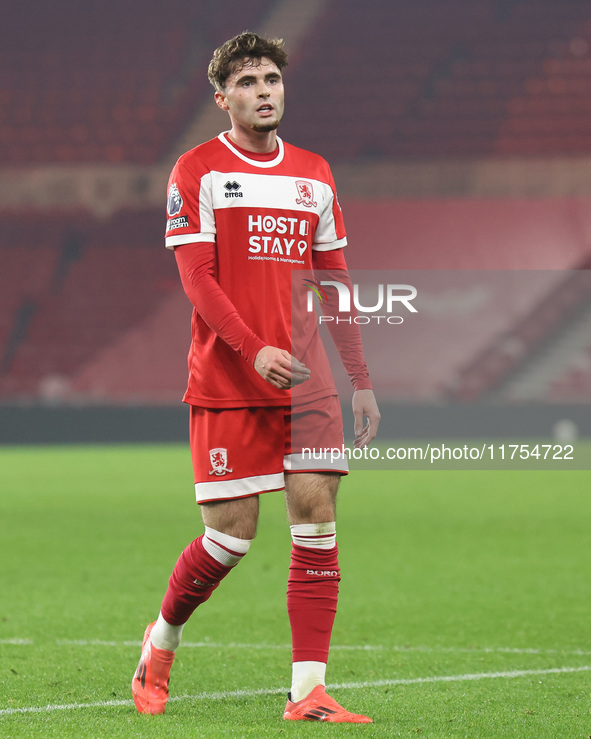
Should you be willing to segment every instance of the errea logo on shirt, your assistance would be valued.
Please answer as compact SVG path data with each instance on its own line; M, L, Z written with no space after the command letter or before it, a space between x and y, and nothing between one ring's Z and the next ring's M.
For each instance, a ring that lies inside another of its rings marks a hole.
M234 181L229 181L225 183L224 187L226 191L224 197L229 198L243 197L243 193L239 191L241 186L238 182Z

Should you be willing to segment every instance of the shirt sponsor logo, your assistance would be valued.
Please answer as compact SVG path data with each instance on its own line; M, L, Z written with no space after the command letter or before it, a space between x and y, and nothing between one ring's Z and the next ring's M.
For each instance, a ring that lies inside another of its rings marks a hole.
M174 216L178 214L181 210L183 205L183 201L176 183L172 183L169 188L167 202L167 211L169 216Z
M308 248L308 241L300 237L310 236L310 224L308 220L294 217L263 215L248 215L249 249L250 254L272 255L301 258Z
M226 189L225 198L232 198L243 197L243 193L239 191L241 186L238 182L234 181L229 181L225 183L224 188Z
M295 181L299 197L295 201L298 205L302 204L306 207L316 207L317 203L314 199L313 185L308 181L300 180Z
M232 473L233 469L228 467L227 448L215 448L209 450L209 457L212 468L209 472L209 475L214 475L220 476L228 473Z
M175 229L188 227L189 225L188 216L183 216L167 220L167 231L175 230Z

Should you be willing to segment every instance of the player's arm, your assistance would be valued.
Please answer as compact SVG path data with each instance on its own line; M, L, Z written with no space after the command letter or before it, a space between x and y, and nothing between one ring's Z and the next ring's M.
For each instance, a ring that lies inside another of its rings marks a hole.
M198 245L190 244L179 245L175 249L175 256L184 290L191 302L208 326L233 349L252 365L261 377L275 387L285 389L304 382L310 375L309 370L285 350L267 345L248 327L214 277L215 257L215 243L202 242Z
M362 448L372 441L377 434L380 420L380 414L371 383L364 356L359 326L356 322L338 321L338 302L335 294L331 294L321 305L322 313L332 320L327 321L328 328L354 389L352 404L354 417L355 447ZM342 249L313 252L313 266L320 279L325 280L337 281L347 286L352 296L353 288Z

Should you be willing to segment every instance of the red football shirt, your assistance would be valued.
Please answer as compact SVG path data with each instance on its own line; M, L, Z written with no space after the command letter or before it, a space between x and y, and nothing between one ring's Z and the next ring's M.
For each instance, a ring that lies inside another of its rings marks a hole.
M308 286L303 279L310 276L313 250L326 251L341 248L346 244L346 234L331 172L327 162L319 156L285 143L279 138L276 156L271 159L258 159L235 147L223 133L180 157L171 174L168 188L166 246L171 249L184 244L216 243L216 279L248 327L267 344L286 349L312 369L312 378L291 391L277 389L262 379L250 364L218 336L194 309L192 320L192 341L188 359L189 381L184 400L190 404L207 407L285 406L292 404L292 395L302 402L337 393L318 332L316 314L308 312ZM292 274L294 270L305 270L301 281L295 279L292 292Z

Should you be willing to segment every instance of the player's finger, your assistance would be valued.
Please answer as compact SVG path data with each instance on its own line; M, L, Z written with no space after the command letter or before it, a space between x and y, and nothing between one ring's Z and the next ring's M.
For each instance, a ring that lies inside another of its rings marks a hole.
M364 430L363 419L363 411L354 411L354 434L355 438L359 438L363 434Z
M368 426L366 426L360 434L355 437L354 444L354 448L364 448L369 441L368 434Z
M277 359L272 362L269 366L269 373L280 377L289 378L291 374L291 367L289 363L281 359Z
M310 375L310 369L308 368L301 362L294 357L292 357L291 363L291 367L292 371Z
M289 381L289 373L281 367L274 364L267 368L264 377L267 381L272 382L278 383Z
M293 386L304 382L309 379L311 374L309 370L304 367L303 370L295 370L289 365L278 365L272 370L274 377L283 379L289 385Z
M309 379L310 373L290 372L289 370L282 368L278 368L272 375L275 380L284 388L292 387L300 384Z
M291 378L294 377L300 378L307 379L311 376L310 370L302 365L298 366L295 366L291 364L281 365L277 368L277 372L281 374L282 376Z
M289 387L291 382L290 378L285 377L282 375L274 374L269 376L269 381L277 387L284 389Z
M368 445L377 435L379 423L379 418L368 417L366 425L358 435L356 432L356 438L354 444L355 448L362 448Z
M287 352L283 350L282 353L282 359L278 359L278 364L284 368L292 372L297 372L310 375L310 370L299 360L295 357L291 355Z
M369 422L371 437L371 441L377 436L381 419L381 415L378 410L375 414L371 414L368 418Z
M375 419L369 418L366 431L367 441L366 443L369 443L377 436L379 424L379 419Z
M292 387L296 386L305 382L310 378L310 375L305 375L295 374L297 375L292 375L291 384Z
M359 421L356 420L354 428L355 444L361 440L365 437L367 429L367 425L363 426L363 417L362 415Z

